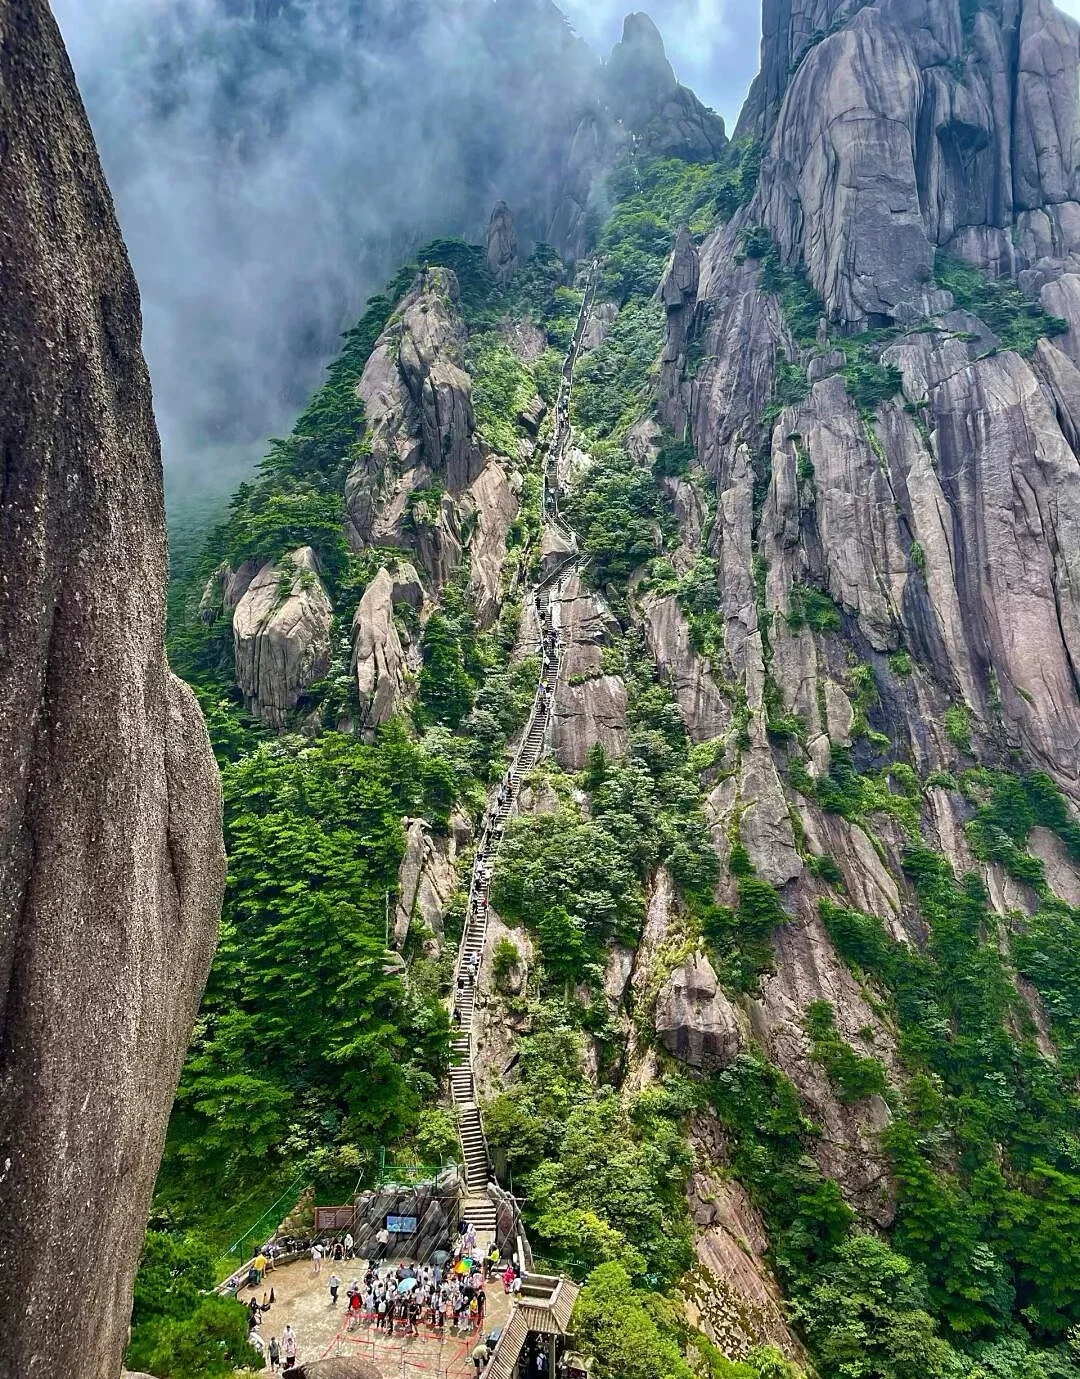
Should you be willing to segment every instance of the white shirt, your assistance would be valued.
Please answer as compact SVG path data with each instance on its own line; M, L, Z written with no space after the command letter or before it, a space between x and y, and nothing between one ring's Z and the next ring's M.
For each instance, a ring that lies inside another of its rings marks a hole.
M311 1257L313 1261L319 1261L322 1256L322 1250L317 1244L311 1248Z

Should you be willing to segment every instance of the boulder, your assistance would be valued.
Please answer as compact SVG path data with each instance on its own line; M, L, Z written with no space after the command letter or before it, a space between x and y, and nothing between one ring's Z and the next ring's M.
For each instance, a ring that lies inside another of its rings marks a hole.
M260 570L234 611L233 628L236 680L250 711L270 726L281 728L307 688L325 675L330 665L332 606L318 575L318 561L311 547L301 547L280 563L268 562Z
M510 209L504 201L498 201L493 210L487 232L486 256L488 268L496 282L503 286L514 275L519 264L517 238Z
M694 954L672 972L662 987L657 1000L655 1024L659 1040L669 1052L694 1069L712 1071L729 1067L742 1047L743 1037L738 1014L721 989L716 975L705 954Z
M406 657L393 617L396 586L395 580L384 566L378 572L360 600L352 625L353 644L352 667L356 677L362 728L372 729L385 722L399 711L405 700Z
M3 500L0 504L0 1107L0 1369L32 1379L98 1379L119 1374L128 1332L133 1282L173 1097L216 938L224 875L219 777L193 693L170 674L164 655L167 560L161 460L142 345L139 296L62 39L45 0L0 6L0 343L0 451L3 455Z

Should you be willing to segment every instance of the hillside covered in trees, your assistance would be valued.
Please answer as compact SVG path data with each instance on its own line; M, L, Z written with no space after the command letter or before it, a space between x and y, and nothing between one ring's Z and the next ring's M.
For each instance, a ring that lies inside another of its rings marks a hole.
M530 713L541 647L526 591L574 552L543 519L543 465L567 350L590 291L558 501L580 557L556 604L566 653L546 746L499 852L478 1014L485 1122L501 1180L519 1196L537 1257L584 1284L574 1325L601 1378L1070 1379L1080 1375L1080 973L1080 722L1076 534L1080 527L1080 36L1047 0L767 4L762 72L732 140L674 79L652 27L634 21L609 70L659 98L611 108L575 244L517 243L511 207L497 207L486 245L438 239L415 253L345 338L323 386L204 541L173 566L169 658L200 698L222 772L229 871L220 945L173 1113L152 1224L223 1246L300 1175L328 1200L371 1174L382 1153L434 1165L459 1153L445 1085L450 979L479 824Z

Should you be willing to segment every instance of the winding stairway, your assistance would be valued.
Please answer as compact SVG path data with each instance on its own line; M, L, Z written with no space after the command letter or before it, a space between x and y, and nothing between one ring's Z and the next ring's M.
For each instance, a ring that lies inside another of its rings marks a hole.
M464 929L455 966L452 1004L455 1032L451 1041L450 1089L458 1117L466 1190L461 1210L477 1231L478 1247L486 1252L496 1232L496 1207L488 1192L493 1181L474 1075L476 983L485 950L490 884L506 822L517 806L522 779L539 763L545 748L557 686L566 650L557 628L555 610L566 582L581 562L576 536L559 514L559 498L565 459L571 439L570 406L575 368L594 299L595 264L589 275L575 332L564 366L545 463L543 506L544 524L555 529L572 551L553 571L533 585L529 597L539 633L537 650L541 660L541 671L528 723L510 768L490 799L475 857ZM492 1364L501 1374L512 1375L524 1338L524 1309L517 1328L509 1325ZM537 1279L525 1294L536 1294L535 1305L546 1306L543 1297L560 1298L567 1320L577 1289L570 1280Z

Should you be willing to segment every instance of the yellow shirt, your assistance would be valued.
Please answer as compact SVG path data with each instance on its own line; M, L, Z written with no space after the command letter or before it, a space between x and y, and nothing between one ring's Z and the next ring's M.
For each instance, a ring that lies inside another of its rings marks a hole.
M261 1254L255 1258L254 1265L261 1273L265 1271L267 1262L265 1256Z

